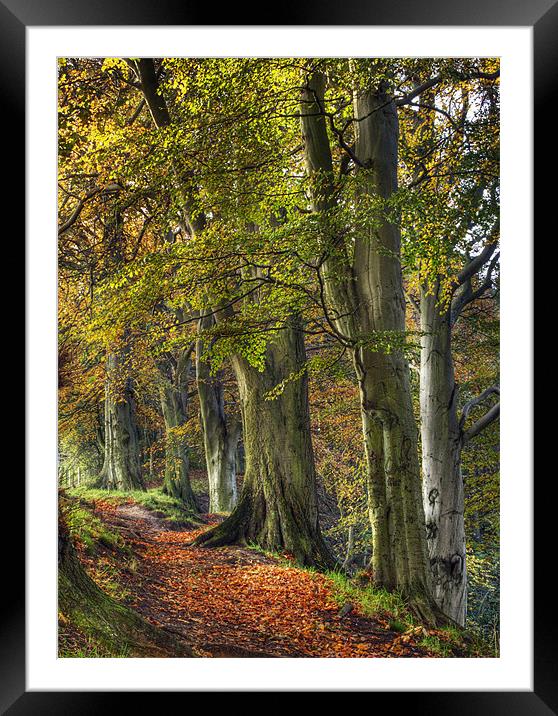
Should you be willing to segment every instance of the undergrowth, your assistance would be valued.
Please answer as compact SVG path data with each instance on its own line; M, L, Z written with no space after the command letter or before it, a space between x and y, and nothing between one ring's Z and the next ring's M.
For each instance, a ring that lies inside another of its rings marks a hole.
M331 585L331 595L341 609L349 604L357 608L359 613L366 618L377 620L389 629L402 635L414 635L417 645L438 657L498 657L498 644L473 626L469 629L461 629L456 626L448 626L437 629L425 629L409 609L403 596L399 593L376 587L370 583L368 573L362 572L352 577L337 569L323 573ZM250 549L275 559L286 566L292 567L294 563L283 554L263 549L255 543L248 544ZM301 570L316 573L320 572L316 568L296 566Z
M125 645L121 645L112 647L107 644L102 643L86 633L61 613L59 613L58 624L58 658L129 658L129 648Z
M168 521L177 525L187 525L199 522L196 515L189 511L180 500L163 493L161 488L152 488L145 491L110 491L85 487L67 489L67 495L89 501L102 500L119 504L134 502L150 510L158 513Z

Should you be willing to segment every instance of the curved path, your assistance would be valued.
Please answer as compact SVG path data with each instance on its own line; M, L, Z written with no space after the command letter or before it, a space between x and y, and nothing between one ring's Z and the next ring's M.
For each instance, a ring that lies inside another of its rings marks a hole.
M211 549L189 546L194 537L218 519L214 516L206 516L207 527L197 528L170 529L167 521L135 503L117 505L97 500L94 510L99 517L119 530L134 554L137 566L132 572L123 570L121 577L129 594L128 603L152 623L182 636L193 645L201 657L424 657L430 655L399 634L388 629L385 622L365 618L354 610L344 616L331 594L331 583L324 575L300 569L253 550L236 546Z

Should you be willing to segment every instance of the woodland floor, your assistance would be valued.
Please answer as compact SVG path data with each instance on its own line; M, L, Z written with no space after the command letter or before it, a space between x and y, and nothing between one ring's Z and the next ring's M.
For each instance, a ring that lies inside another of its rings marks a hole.
M202 515L203 525L178 525L132 501L117 503L100 499L90 503L94 513L108 528L121 534L127 555L126 566L117 570L117 579L125 601L151 623L185 639L200 657L427 657L436 655L417 645L424 633L421 627L410 634L393 631L387 618L367 618L355 607L349 613L334 599L331 582L326 575L299 568L289 562L288 555L278 556L267 555L246 547L235 546L212 549L191 546L192 540L201 532L222 519L215 515ZM80 556L88 571L99 580L104 558L103 554L92 556L79 549Z

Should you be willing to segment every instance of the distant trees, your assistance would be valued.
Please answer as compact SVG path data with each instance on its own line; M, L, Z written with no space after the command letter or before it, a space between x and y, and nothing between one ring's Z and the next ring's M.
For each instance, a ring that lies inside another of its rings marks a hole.
M114 490L124 490L145 489L141 469L138 431L136 422L135 407L129 378L125 377L123 381L119 372L122 368L115 353L107 356L107 374L105 392L104 431L104 460L98 480L101 487Z
M161 406L165 429L165 467L163 483L163 492L182 501L190 509L195 512L198 508L189 477L189 453L187 437L184 433L188 412L191 367L194 343L189 348L179 350L175 355L168 353L159 361L160 381L159 385Z
M222 369L213 375L211 369L210 360L204 359L205 345L212 340L201 337L216 324L212 313L199 316L199 335L196 345L196 366L197 384L200 407L200 417L203 435L209 490L209 512L231 512L236 505L238 497L237 490L237 451L242 428L241 418L225 406L225 391Z

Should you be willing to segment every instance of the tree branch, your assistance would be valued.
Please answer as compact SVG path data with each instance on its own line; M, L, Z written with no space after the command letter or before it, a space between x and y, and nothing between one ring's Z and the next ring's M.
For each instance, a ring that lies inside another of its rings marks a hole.
M96 187L88 192L83 198L79 200L77 205L69 218L58 227L58 236L60 236L64 233L76 222L80 215L83 208L88 201L99 193L115 193L121 190L121 187L117 184L111 184L102 189L98 187Z
M500 403L498 402L486 413L478 420L473 425L469 430L462 434L462 440L463 444L467 444L472 439L481 432L499 417L500 411Z
M464 430L464 425L467 418L473 408L479 405L492 395L500 395L500 390L498 386L492 386L476 397L465 404L460 418L459 425L462 443L465 444L485 429L489 425L498 418L500 411L500 404L499 402L493 406L467 430Z
M458 275L456 281L458 286L464 283L480 270L490 258L496 249L497 245L496 241L496 237L499 231L500 222L497 220L491 232L490 240L479 254L470 260Z
M455 294L451 303L451 327L455 324L461 313L466 306L482 296L493 284L492 274L500 256L500 252L496 252L489 265L485 279L475 291L472 290L471 283L471 279L468 279Z

